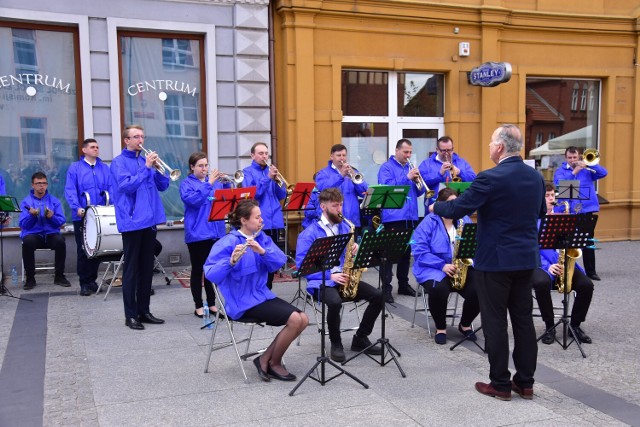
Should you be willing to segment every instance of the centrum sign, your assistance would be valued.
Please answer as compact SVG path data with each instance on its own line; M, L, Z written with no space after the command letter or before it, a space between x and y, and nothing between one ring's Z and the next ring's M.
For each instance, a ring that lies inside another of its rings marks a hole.
M477 86L489 87L493 87L509 81L512 73L512 68L510 64L505 62L487 62L477 67L473 68L467 75L469 84Z

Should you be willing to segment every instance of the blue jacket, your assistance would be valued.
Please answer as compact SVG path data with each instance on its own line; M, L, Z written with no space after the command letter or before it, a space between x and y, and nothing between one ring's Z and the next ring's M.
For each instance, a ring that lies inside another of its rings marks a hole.
M120 233L145 229L166 222L164 210L158 191L165 191L169 186L169 178L160 174L153 168L147 168L145 164L145 157L136 152L124 148L121 153L112 160L110 171L111 175L111 186L113 202L115 209L117 228Z
M403 166L396 160L393 154L389 160L382 165L378 173L378 183L381 185L406 185L410 186L406 202L401 209L382 209L382 223L404 220L418 220L418 207L417 198L425 193L425 189L418 191L415 182L408 180L407 175L410 170L408 163Z
M225 309L232 319L238 319L249 309L276 297L274 293L266 287L268 273L277 271L286 261L286 256L266 233L259 233L255 239L266 252L262 256L248 248L245 253L233 267L230 263L230 256L237 244L245 244L246 238L235 229L215 243L204 265L205 277L212 282L216 283L225 300Z
M445 264L452 264L452 253L449 235L444 226L442 218L430 212L419 224L414 231L412 238L414 242L411 246L414 261L412 269L418 283L421 284L430 280L441 281L446 275L442 270ZM471 222L470 218L466 216L463 219L465 224Z
M570 213L575 213L576 205L580 204L581 208L578 213L599 212L599 204L597 195L594 184L595 181L605 177L608 173L606 169L598 164L589 167L596 172L592 172L585 169L580 170L577 175L573 176L573 170L567 162L563 162L561 167L556 170L554 176L554 184L557 186L561 180L578 180L580 184L579 192L585 197L588 192L589 200L567 200L570 204ZM565 199L558 198L558 202Z
M243 187L257 186L255 198L259 203L264 223L264 229L267 230L284 228L284 220L280 201L286 197L286 189L279 186L268 175L269 171L269 167L263 167L253 160L251 165L243 169L244 175Z
M44 237L48 234L60 233L60 228L66 221L61 202L55 197L46 192L43 198L39 199L34 194L34 190L32 189L29 196L22 200L20 204L22 210L19 219L19 225L21 229L21 239L28 235L37 234ZM55 213L51 218L45 218L45 206ZM29 208L35 208L40 210L38 216L34 216L29 213Z
M4 180L1 174L0 177L0 195L6 195L6 189Z
M182 182L180 186L180 195L184 205L184 223L185 243L190 243L199 241L222 238L225 234L225 227L224 220L216 221L208 221L213 199L214 191L223 187L222 183L217 181L212 185L206 180L203 182L190 173Z
M446 202L437 202L433 205L435 213L445 218L460 218L473 212L478 211L477 250L474 265L475 271L502 272L534 269L540 267L540 260L538 238L538 221L546 212L544 179L539 172L525 164L520 156L512 156L505 159L493 168L480 172L469 188L456 199Z
M451 182L451 176L450 171L445 172L444 176L439 174L443 163L437 157L437 153L433 153L419 165L419 170L428 187L435 192L434 196L430 199L425 201L425 206L434 203L436 199L440 183ZM474 180L476 175L469 163L455 153L453 153L451 163L460 170L459 178L461 178L463 182L470 182Z
M296 264L299 270L310 247L316 239L328 237L318 220L304 229L298 237L296 249ZM305 276L307 280L307 289L311 292L319 288L322 281L322 275L324 274L326 280L325 285L329 287L333 287L337 285L334 281L330 280L331 273L330 269L323 272L318 272ZM339 224L339 234L346 234L350 232L350 227L344 221ZM340 267L344 264L345 253L343 252L340 259Z
M327 166L316 173L316 185L319 191L329 188L336 188L340 189L344 197L343 210L343 215L357 227L361 226L360 217L360 203L358 199L368 190L368 185L364 180L361 184L355 185L349 177L343 177L338 170L332 167L332 162L330 159Z
M555 275L550 274L548 270L551 265L558 263L559 256L558 252L554 249L540 249L541 260L541 264L540 268L553 280L555 280ZM577 263L575 265L577 269L583 273L586 271Z
M313 223L319 220L322 213L320 206L318 197L319 193L314 190L311 194L306 210L304 210L304 218L301 224L304 229Z
M71 209L72 217L72 221L80 221L83 219L77 215L78 208L86 208L87 204L86 197L82 194L86 192L89 194L91 205L105 205L106 199L101 193L104 191L108 191L111 198L110 183L110 172L109 167L98 158L94 167L91 167L84 159L83 155L80 160L71 164L67 172L64 195L67 202Z

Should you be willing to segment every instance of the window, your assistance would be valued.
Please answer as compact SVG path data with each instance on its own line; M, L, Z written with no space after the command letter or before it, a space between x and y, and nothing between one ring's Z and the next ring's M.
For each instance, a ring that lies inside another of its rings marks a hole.
M191 47L191 41L184 39L162 39L162 62L165 70L181 70L187 67L194 67L194 62Z
M20 120L22 147L23 155L25 160L44 160L47 154L45 143L46 139L45 135L46 131L46 118L21 117Z
M538 132L536 135L535 146L536 148L541 146L542 144L544 134L542 132Z
M12 30L15 70L15 74L32 73L38 72L36 51L35 30L13 28Z
M588 91L586 83L585 85L584 83L581 95L580 110L581 111L586 111L587 101L587 95Z
M425 117L443 117L444 113L444 76L439 74L398 73L398 116Z
M167 135L175 137L184 137L199 138L198 111L198 106L194 97L190 95L178 95L172 94L167 97L164 106Z
M548 141L551 140L552 140L556 138L556 133L554 132L549 132L548 137Z
M579 93L579 87L578 83L574 83L571 99L571 111L577 111L578 97Z

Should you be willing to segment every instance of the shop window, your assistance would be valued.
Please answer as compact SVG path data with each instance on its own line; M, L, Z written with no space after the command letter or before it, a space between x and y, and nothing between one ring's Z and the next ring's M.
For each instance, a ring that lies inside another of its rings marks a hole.
M84 133L81 126L82 108L77 91L80 86L78 43L78 31L75 27L9 22L0 22L0 45L9 47L9 52L3 52L3 59L0 63L0 171L5 181L7 194L22 200L31 190L30 178L34 172L41 171L46 174L50 183L48 191L57 198L64 200L64 184L68 167L72 161L77 160L80 152L79 143ZM11 226L17 226L19 217L15 215ZM67 222L71 222L70 211L66 207Z
M188 35L172 38L157 34L122 31L119 34L120 68L122 87L122 120L123 126L134 124L142 125L145 130L145 147L158 153L161 159L171 167L182 171L183 176L188 175L188 157L194 152L207 150L203 129L204 106L203 102L204 74L204 36L196 35ZM171 185L167 191L161 193L167 219L176 220L183 217L183 204L180 198L178 185Z

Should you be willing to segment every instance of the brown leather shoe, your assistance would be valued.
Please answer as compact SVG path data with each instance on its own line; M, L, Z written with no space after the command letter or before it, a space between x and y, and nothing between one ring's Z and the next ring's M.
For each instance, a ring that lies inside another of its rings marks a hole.
M533 388L523 388L519 386L513 381L511 383L511 390L521 396L523 399L532 400L533 398Z
M511 391L502 392L497 390L490 384L479 382L475 383L476 390L480 393L489 396L493 397L500 400L507 401L511 401Z

